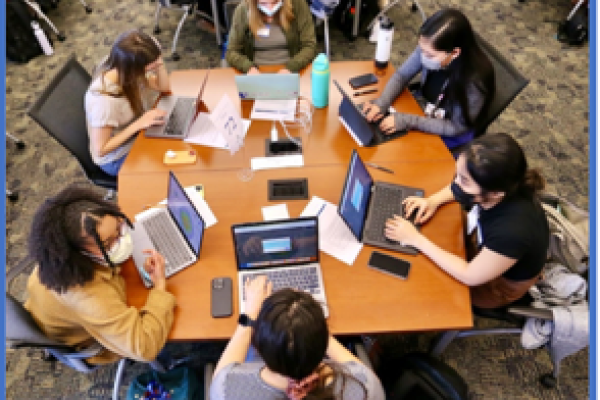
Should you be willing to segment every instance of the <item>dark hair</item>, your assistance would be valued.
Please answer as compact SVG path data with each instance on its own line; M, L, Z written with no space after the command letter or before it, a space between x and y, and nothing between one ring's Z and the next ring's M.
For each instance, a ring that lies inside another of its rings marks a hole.
M105 259L109 259L96 230L99 219L108 215L123 219L132 225L115 203L105 200L90 188L77 184L72 184L53 197L46 200L35 213L31 230L28 240L29 255L39 264L39 280L46 288L61 293L66 292L69 288L85 284L93 279L96 262L83 253L85 249L84 232L93 238L103 253Z
M505 133L496 133L483 136L469 143L461 155L465 156L467 169L471 177L482 189L484 195L490 192L504 192L508 195L518 194L533 200L544 187L544 181L540 173L534 169L529 169L523 150L513 137Z
M130 30L120 35L116 40L112 47L108 57L101 67L104 73L115 68L118 75L119 85L130 104L133 111L136 116L140 116L143 112L143 106L140 93L140 86L146 82L146 72L145 67L158 59L161 54L161 50L158 43L150 36L138 30Z
M321 307L310 294L290 289L283 289L274 293L264 301L253 330L252 343L269 369L282 375L299 381L313 373L323 360L327 350L329 339L329 333L326 321ZM317 387L310 392L305 399L335 399L334 384L325 385L325 379L321 378ZM334 380L341 379L343 391L347 379L352 379L362 387L366 399L367 392L363 384L348 374L339 366L332 363L327 364L333 371L332 376Z
M435 13L424 22L418 34L430 40L433 47L439 51L450 52L456 48L460 48L461 52L459 56L452 60L447 69L450 74L447 89L449 102L458 102L461 109L465 124L478 130L482 128L483 120L495 93L495 86L494 69L489 59L476 42L475 35L470 23L464 14L457 9L445 8ZM483 106L475 120L471 120L467 95L467 85L470 81L480 89L485 97Z

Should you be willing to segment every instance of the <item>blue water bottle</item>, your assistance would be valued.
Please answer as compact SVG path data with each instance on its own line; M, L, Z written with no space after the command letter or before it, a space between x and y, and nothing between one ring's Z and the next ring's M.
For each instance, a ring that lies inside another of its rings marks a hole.
M330 70L329 65L329 60L325 54L321 53L315 59L312 64L311 88L313 105L317 108L323 108L328 105L329 93Z

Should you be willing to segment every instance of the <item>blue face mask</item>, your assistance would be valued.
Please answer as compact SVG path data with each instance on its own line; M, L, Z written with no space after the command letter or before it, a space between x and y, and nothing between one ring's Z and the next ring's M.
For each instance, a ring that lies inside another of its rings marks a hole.
M282 1L281 1L275 5L272 9L269 9L261 4L258 4L258 8L261 12L270 17L271 17L277 13L282 6Z
M421 57L421 62L424 67L429 70L438 70L442 69L442 61L439 61L432 59L429 58L422 53L421 52L420 59ZM447 56L444 60L444 62L447 58ZM453 57L450 61L450 63L453 59ZM445 67L448 67L449 63L448 65Z

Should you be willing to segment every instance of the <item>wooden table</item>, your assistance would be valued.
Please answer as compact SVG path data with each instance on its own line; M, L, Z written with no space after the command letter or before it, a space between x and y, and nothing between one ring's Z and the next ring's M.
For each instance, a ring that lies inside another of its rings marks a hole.
M168 289L178 298L174 324L169 340L196 340L229 339L237 324L238 302L236 268L231 229L231 224L262 220L261 207L271 204L266 196L268 179L308 178L309 193L337 204L340 198L351 150L356 145L336 120L340 94L331 93L329 108L318 111L322 129L313 129L303 168L257 171L249 182L241 182L236 174L247 160L243 156L231 157L227 151L192 146L200 152L200 160L196 165L171 168L184 186L201 183L205 188L205 198L219 222L206 230L199 262L168 279ZM349 266L324 253L320 252L325 288L330 308L329 327L334 334L374 333L471 328L472 320L468 288L445 273L424 256L397 255L413 263L409 278L403 281L369 269L366 262L374 248L366 245L353 265ZM451 181L454 171L454 161L439 138L421 133L410 133L406 137L373 149L360 149L361 156L396 171L394 175L371 169L374 179L420 187L429 195ZM149 139L139 137L119 176L119 203L125 214L132 217L149 204L154 204L166 197L168 170L160 161L166 149L179 149L188 146L180 141ZM461 213L457 203L441 207L431 222L422 228L423 233L443 248L460 256L464 256ZM213 319L210 314L210 282L213 277L230 276L234 283L234 314L231 318ZM212 70L207 87L207 107L215 106L221 93L229 93L234 100L235 92L232 70ZM146 301L147 293L132 262L127 262L122 272L127 284L128 303L141 308ZM349 77L368 71L372 63L349 62L332 64L332 76L345 83ZM195 84L204 73L196 71L173 72L173 89L175 93L193 93ZM268 134L259 129L260 124L253 121L247 141L258 148ZM291 217L297 217L307 204L306 200L286 201ZM411 98L403 96L395 108L412 107ZM302 78L303 93L309 82L304 74ZM220 93L212 95L220 81ZM177 82L190 81L186 87ZM231 80L228 84L225 80L228 75Z

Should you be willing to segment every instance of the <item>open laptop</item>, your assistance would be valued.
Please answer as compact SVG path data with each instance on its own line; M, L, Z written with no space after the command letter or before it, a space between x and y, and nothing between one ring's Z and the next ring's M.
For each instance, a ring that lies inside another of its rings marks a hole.
M299 95L299 76L297 73L283 74L261 74L252 75L236 75L235 80L240 99L245 100L277 100L296 99Z
M240 313L245 312L245 299L244 282L249 278L266 275L273 284L273 291L289 287L310 293L323 308L325 316L329 316L319 258L318 221L316 217L299 218L233 225L232 228L238 273L238 283L240 307Z
M338 207L338 213L348 226L355 237L363 243L409 254L417 254L418 252L414 247L404 246L397 242L386 238L384 233L386 221L394 215L404 216L402 201L409 196L423 197L424 191L420 189L383 182L374 182L357 152L353 150L345 183L342 193L342 197Z
M146 129L145 136L150 137L154 137L178 139L182 139L186 138L194 121L198 114L198 105L201 103L203 94L210 70L208 70L205 76L202 84L196 97L187 97L174 95L161 97L156 107L167 112L165 124L152 126Z
M391 134L387 135L379 128L379 122L368 122L362 113L344 91L335 79L334 83L342 95L343 98L339 108L339 119L350 134L359 146L375 146L405 135L409 131L405 130L397 131ZM390 114L387 112L384 117Z
M195 263L199 257L205 227L205 223L174 174L169 172L167 200L166 208L162 208L153 213L139 219L135 222L132 236L134 245L133 256L135 264L146 287L151 287L152 283L148 274L144 268L144 261L148 256L142 252L148 249L153 249L160 253L165 259L165 275L168 277Z

